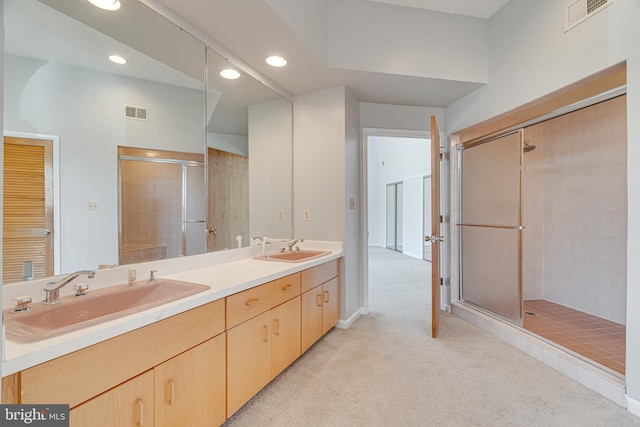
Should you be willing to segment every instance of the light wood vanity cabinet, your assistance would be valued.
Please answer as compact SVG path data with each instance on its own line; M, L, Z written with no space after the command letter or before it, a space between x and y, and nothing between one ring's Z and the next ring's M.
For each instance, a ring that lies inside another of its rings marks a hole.
M295 360L301 354L300 345L300 273L296 273L231 296L227 298L227 417L231 416L252 397Z
M70 426L154 426L154 378L153 371L148 371L140 375L70 410Z
M155 384L155 414L156 426L177 426L184 425L201 426L220 425L226 420L226 384L225 377L226 343L225 334L221 334L171 359L154 368Z
M196 308L5 377L2 381L3 403L70 404L70 425L79 427L140 425L145 426L174 426L179 425L202 426L220 425L336 324L339 318L339 296L338 259L264 284Z
M222 424L225 419L225 382L220 380L225 378L225 334L221 334L92 399L70 410L70 426L105 426L174 426L187 424L197 426Z
M301 335L302 352L306 351L320 338L336 325L339 319L339 275L338 259L309 269L302 272L302 302Z
M70 404L70 424L76 426L96 426L137 425L142 421L145 426L203 425L201 419L207 419L204 425L221 424L226 419L225 374L226 350L224 300L220 300L193 309L30 368L3 379L3 390L15 390L11 396L3 395L4 403Z

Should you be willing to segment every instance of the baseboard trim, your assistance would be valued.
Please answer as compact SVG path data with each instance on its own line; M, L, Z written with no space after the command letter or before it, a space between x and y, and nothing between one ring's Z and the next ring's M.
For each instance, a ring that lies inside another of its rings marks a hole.
M336 325L337 328L343 329L347 329L351 327L360 316L362 313L363 309L359 308L355 313L346 320L339 320L337 324Z
M626 404L627 410L635 415L640 416L640 401L634 399L626 395Z

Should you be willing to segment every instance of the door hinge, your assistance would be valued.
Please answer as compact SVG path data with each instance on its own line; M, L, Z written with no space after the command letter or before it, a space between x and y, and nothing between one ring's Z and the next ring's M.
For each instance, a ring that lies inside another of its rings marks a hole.
M444 216L440 215L440 223L443 223L443 217Z
M443 286L443 278L440 278L440 286Z

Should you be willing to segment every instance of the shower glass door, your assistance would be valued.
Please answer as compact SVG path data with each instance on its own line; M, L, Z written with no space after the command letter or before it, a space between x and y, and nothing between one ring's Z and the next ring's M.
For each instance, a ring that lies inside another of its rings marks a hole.
M522 323L521 246L521 165L522 141L521 132L518 131L463 149L461 159L461 222L460 226L461 246L461 291L463 300L488 310L518 324Z

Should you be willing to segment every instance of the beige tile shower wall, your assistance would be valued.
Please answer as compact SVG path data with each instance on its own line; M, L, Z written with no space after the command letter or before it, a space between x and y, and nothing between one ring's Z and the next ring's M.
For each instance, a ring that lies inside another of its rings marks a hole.
M544 230L543 281L545 299L621 323L625 323L626 297L627 170L626 95L543 123L544 148L543 153L544 206L543 211Z
M524 139L528 144L537 147L532 151L523 154L523 200L522 209L524 230L523 235L523 299L543 299L543 291L542 275L543 267L543 173L543 152L542 123L524 129Z

